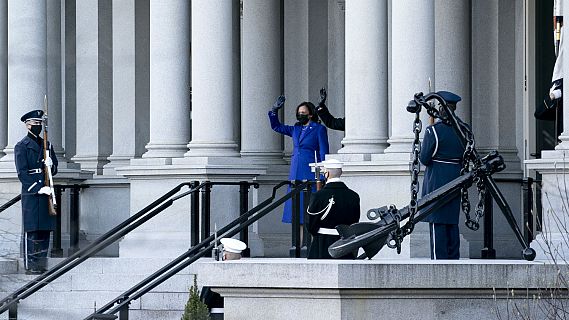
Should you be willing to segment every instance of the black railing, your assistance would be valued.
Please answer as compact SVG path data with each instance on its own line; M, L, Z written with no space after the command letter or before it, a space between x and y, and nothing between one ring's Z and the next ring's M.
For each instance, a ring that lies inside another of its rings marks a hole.
M251 186L258 188L258 183L245 181L235 182L213 182L207 181L201 184L197 181L180 184L146 207L97 239L80 251L78 247L79 221L78 212L79 190L87 185L64 185L56 186L57 194L61 199L61 191L68 187L71 191L71 211L76 212L77 217L70 219L76 221L76 230L71 232L77 236L71 235L72 248L78 248L71 256L55 266L50 270L36 278L0 301L0 314L9 311L9 319L17 319L17 305L19 301L29 296L105 248L135 229L170 206L173 202L191 194L192 228L192 241L199 233L199 222L194 220L198 219L196 212L199 208L199 201L198 194L201 189L203 203L201 220L206 222L202 226L202 237L209 235L210 207L210 195L212 186L219 185L240 185L241 206L240 213L247 211L248 203L248 191ZM184 186L189 186L190 190L180 194L176 195ZM240 228L246 233L248 224ZM59 250L61 241L59 237Z
M199 235L201 234L201 239L202 241L209 236L211 228L211 191L214 186L239 186L240 201L240 208L239 213L242 214L248 210L248 196L250 187L258 188L259 184L255 182L242 181L236 182L205 181L201 190L201 201L196 192L191 195L191 210L190 217L192 229L190 233L191 235L190 243L192 247L198 244ZM248 230L244 229L240 235L240 240L248 244ZM200 206L200 200L202 204L201 209L201 217L198 217L198 214ZM249 256L249 249L243 252L243 256ZM198 185L199 181L193 181L192 185Z
M21 195L17 195L17 196L13 198L0 207L0 213L7 209L16 203L21 200Z
M69 201L70 205L69 209L70 221L69 225L70 243L69 254L73 253L79 250L79 193L81 189L88 188L90 185L82 184L64 185L56 184L54 186L56 197L56 201L59 205L56 208L57 215L56 216L56 228L53 234L53 240L51 254L52 257L63 257L63 251L61 238L62 232L61 226L62 210L62 194L66 189L70 189L70 196ZM0 213L4 211L22 199L20 194L16 196L0 207Z
M313 181L308 181L308 183L296 179L293 183L294 187L304 183L305 186L302 190L302 192L292 196L291 202L292 202L291 237L292 243L289 252L289 257L294 258L307 257L308 253L308 247L310 246L311 236L308 230L308 220L307 209L312 190L312 186L316 183ZM301 213L303 216L304 224L301 225L300 221ZM303 200L301 203L301 196L302 195ZM300 231L302 227L303 232ZM300 207L302 202L302 208Z
M58 264L48 271L29 282L6 297L0 300L0 314L9 311L9 319L17 319L17 307L20 300L24 299L55 280L87 259L121 238L125 235L172 205L173 202L191 193L198 191L205 184L200 185L174 197L184 186L191 186L190 182L180 184L152 203L138 212L97 239L85 248L78 251Z
M522 205L524 226L523 228L524 238L528 244L533 240L534 216L534 194L533 189L535 180L530 177L524 179L506 178L495 178L495 182L516 183L522 184ZM494 242L493 235L493 206L494 202L488 191L485 195L484 214L484 246L481 252L481 259L496 259L496 251L493 246ZM537 202L538 206L540 206L541 202Z
M113 315L120 311L119 320L128 320L129 305L132 301L138 299L200 258L210 254L216 243L212 243L215 239L214 234L209 236L169 263L131 288L121 294L86 318L86 320L105 319L116 319L117 317ZM302 192L311 182L307 181L298 184L294 184L285 180L273 188L271 197L261 203L250 210L242 214L236 219L218 231L218 237L231 237L237 234L288 200ZM283 186L292 184L292 188L290 192L273 202L276 197L277 190Z

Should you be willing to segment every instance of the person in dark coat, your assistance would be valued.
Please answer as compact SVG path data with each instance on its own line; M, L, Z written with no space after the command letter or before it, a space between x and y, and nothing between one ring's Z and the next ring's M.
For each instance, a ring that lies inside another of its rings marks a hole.
M446 184L459 176L462 166L462 160L465 149L461 140L451 125L439 120L426 129L421 147L420 158L421 163L426 166L423 183L422 196L427 194ZM458 193L454 198L433 212L422 221L429 222L431 253L431 259L459 259L460 238L458 225L460 210L460 197ZM442 91L437 93L442 96L450 107L454 110L457 102L462 98L450 92ZM444 113L442 107L439 112Z
M327 97L327 93L325 88L320 89L320 99L317 107L317 111L318 115L322 120L325 126L329 128L334 130L345 131L345 118L335 118L329 111L325 103Z
M45 271L47 266L47 257L51 230L55 230L56 218L49 214L48 199L54 189L45 185L45 165L51 165L53 176L57 173L58 161L50 144L48 157L44 160L43 141L41 137L43 110L35 110L27 113L21 117L21 121L25 124L28 131L27 135L17 143L14 149L15 161L18 177L22 184L21 196L24 238L24 251L25 255L24 264L28 274L39 274Z
M325 156L329 151L329 146L326 128L317 122L317 117L314 105L309 102L303 102L296 107L296 117L298 121L295 125L284 125L279 121L277 112L284 104L285 100L285 96L280 96L277 100L268 114L271 127L275 132L292 137L293 145L289 175L289 180L315 180L314 174L309 165L311 163L324 161ZM282 221L287 224L292 222L292 201L288 200L285 204ZM304 199L301 193L301 208L304 208L303 203ZM303 213L300 216L300 223L303 224Z
M358 194L349 188L341 181L340 177L342 173L342 163L334 159L323 161L326 183L322 190L312 194L307 212L309 217L308 229L313 237L308 254L308 259L332 259L328 251L329 246L341 238L335 228L338 225L350 225L359 221L360 215L360 199ZM349 254L339 259L352 259L356 258L353 254Z

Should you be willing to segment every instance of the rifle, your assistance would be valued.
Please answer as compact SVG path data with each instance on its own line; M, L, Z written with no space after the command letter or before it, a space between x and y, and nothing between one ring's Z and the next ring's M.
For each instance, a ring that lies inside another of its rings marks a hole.
M318 165L317 154L315 150L314 152L314 156L315 162L314 167L316 186L316 191L319 191L323 188L321 179L320 181L320 176L321 172L320 168Z
M48 96L44 95L44 106L43 127L44 125L43 134L44 161L45 169L45 186L50 187L52 192L48 200L48 206L49 214L53 216L57 215L56 207L57 205L56 199L53 187L53 179L51 169L53 164L46 164L47 157L50 157L50 150L48 146L48 108L47 97Z

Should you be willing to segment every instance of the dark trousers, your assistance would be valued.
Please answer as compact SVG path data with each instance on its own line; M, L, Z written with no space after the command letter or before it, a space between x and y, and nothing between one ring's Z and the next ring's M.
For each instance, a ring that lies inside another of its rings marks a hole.
M50 235L50 231L40 230L42 231L38 231L26 232L24 235L24 247L25 256L24 263L26 270L43 270L47 269L47 259L49 247Z
M435 260L442 259L459 259L460 255L459 248L460 250L460 237L458 225L454 224L443 224L429 223L430 237L431 259Z

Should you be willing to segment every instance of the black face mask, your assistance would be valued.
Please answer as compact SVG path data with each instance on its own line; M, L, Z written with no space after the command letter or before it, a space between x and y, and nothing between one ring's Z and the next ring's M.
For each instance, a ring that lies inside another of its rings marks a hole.
M303 114L297 114L296 117L300 124L304 125L308 123L309 119L309 115Z
M40 132L41 134L42 129L42 125L32 125L30 130L34 135L39 136Z

